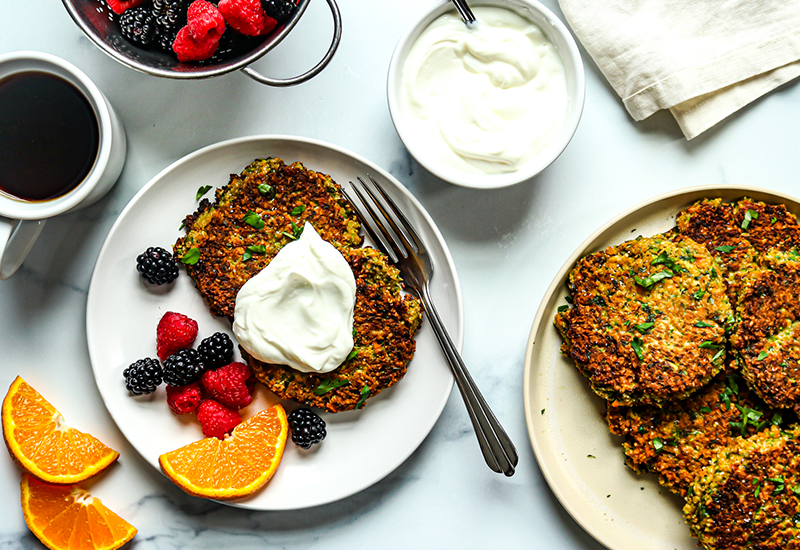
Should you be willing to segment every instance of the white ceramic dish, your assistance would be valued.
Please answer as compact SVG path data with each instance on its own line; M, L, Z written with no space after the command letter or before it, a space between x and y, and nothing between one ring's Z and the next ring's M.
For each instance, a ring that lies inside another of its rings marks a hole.
M438 0L419 16L409 27L396 46L389 67L387 83L387 93L389 109L395 128L406 147L418 162L437 177L454 184L466 187L488 189L507 187L533 178L556 160L569 144L576 130L582 114L585 95L584 69L578 48L569 30L550 10L535 0L477 0L469 2L471 7L485 6L502 7L515 12L537 25L557 49L564 65L568 98L567 112L559 132L545 147L542 151L516 171L502 174L484 175L469 174L445 164L431 155L424 145L415 141L407 123L408 115L404 110L400 98L403 67L410 50L423 31L436 19L446 13L455 10L450 0Z
M535 318L529 338L524 369L523 398L529 436L539 465L550 487L563 506L584 529L601 543L612 550L646 549L651 550L695 549L696 541L691 536L682 514L683 501L659 485L654 475L637 475L625 465L620 437L611 435L604 419L605 401L594 395L573 363L560 354L561 338L552 324L558 307L565 304L567 276L577 260L587 254L641 235L650 236L675 226L675 216L680 210L703 197L733 200L746 196L769 203L780 203L800 217L800 202L793 197L750 186L705 186L672 192L641 204L615 218L588 238L572 255L558 273L546 293Z
M166 403L163 384L155 394L133 398L125 389L122 370L140 357L155 357L155 327L165 311L181 311L199 322L198 341L220 330L232 335L229 321L212 317L190 278L183 272L174 284L156 288L143 282L135 269L135 257L149 246L170 247L182 233L180 220L197 208L196 192L201 185L221 186L255 158L267 156L302 162L309 168L327 173L343 186L358 175L371 174L382 181L426 241L437 269L431 288L442 318L460 349L463 336L463 313L458 279L448 250L436 226L415 198L393 177L370 162L347 151L322 142L286 136L265 136L237 139L212 145L178 160L155 177L131 200L112 228L101 251L91 281L87 306L87 331L89 351L97 385L109 411L124 435L143 457L158 469L158 455L203 437L196 419L173 416ZM417 336L417 351L404 380L369 401L363 410L322 415L328 425L328 436L322 444L307 452L288 442L283 461L272 480L252 497L227 504L258 510L288 510L330 503L367 488L394 470L419 446L438 418L451 391L453 379L431 329L425 322ZM245 418L279 401L259 384L255 402L243 410ZM289 411L298 405L284 402Z

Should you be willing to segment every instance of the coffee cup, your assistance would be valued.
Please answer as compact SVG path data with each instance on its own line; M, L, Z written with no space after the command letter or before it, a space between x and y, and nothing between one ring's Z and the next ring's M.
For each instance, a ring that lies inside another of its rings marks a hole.
M124 164L126 153L126 136L122 125L112 107L100 90L83 72L69 62L48 53L24 51L0 55L0 117L3 121L0 131L0 279L7 279L20 267L48 218L88 206L106 194L116 182ZM48 109L59 114L55 116L48 115Z

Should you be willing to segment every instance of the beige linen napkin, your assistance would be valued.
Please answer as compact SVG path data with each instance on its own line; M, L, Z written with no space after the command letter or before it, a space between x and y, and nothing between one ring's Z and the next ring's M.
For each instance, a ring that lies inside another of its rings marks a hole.
M620 97L633 120L641 120L662 109L670 109L687 139L692 139L750 102L800 75L800 0L558 0L570 26Z

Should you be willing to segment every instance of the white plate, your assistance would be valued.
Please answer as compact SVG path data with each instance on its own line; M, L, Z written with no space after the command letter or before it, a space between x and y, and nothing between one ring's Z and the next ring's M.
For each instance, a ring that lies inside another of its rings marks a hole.
M158 456L203 437L196 419L172 415L166 403L164 385L152 396L131 397L125 389L122 370L137 359L155 356L155 330L160 317L167 311L182 312L199 322L198 341L220 330L232 335L228 320L212 317L185 271L172 286L156 287L143 283L135 269L135 257L151 245L169 249L183 232L178 230L183 218L197 208L196 192L201 185L223 186L255 158L273 156L288 162L301 161L307 168L329 174L342 185L368 172L381 181L425 240L437 272L430 283L437 308L459 349L463 339L463 314L459 283L450 254L435 224L414 197L391 175L357 155L323 142L287 136L257 136L228 141L206 147L175 162L150 181L127 205L108 235L94 269L87 303L87 331L89 351L96 382L109 412L127 439L148 462L158 469ZM404 380L369 401L363 410L322 415L329 427L326 441L307 452L288 442L283 461L272 480L253 496L230 504L257 510L288 510L324 504L352 495L382 479L402 463L426 437L442 411L453 385L452 376L431 329L425 320L416 338L417 349ZM245 418L279 400L259 384L256 401L242 411ZM298 406L286 401L287 411Z
M604 417L605 401L593 394L584 378L572 362L560 353L561 339L552 323L559 306L565 304L567 275L579 258L610 245L617 244L640 235L650 236L674 227L676 213L703 197L733 200L746 196L769 203L781 203L800 216L800 203L793 197L750 186L704 186L672 192L645 202L620 215L593 234L574 252L561 269L547 291L535 318L529 338L524 369L523 396L528 433L539 465L551 489L570 515L593 537L612 550L644 549L653 550L691 549L697 546L682 515L683 500L661 487L653 474L638 475L626 466L620 438L610 434Z

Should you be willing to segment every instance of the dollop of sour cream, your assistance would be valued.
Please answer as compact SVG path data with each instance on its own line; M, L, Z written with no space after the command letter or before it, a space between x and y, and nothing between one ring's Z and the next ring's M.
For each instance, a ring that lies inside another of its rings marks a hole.
M236 297L233 330L240 345L255 358L267 363L287 365L301 372L329 372L335 369L346 359L354 344L352 333L356 288L355 278L349 264L337 249L322 239L310 223L306 222L300 238L282 248L267 266L243 285Z
M516 171L544 148L561 126L567 110L568 100L564 67L557 50L534 23L507 9L477 6L474 10L478 22L468 28L457 15L445 14L429 25L412 46L403 69L400 101L402 110L420 150L454 168L470 174L495 174Z

